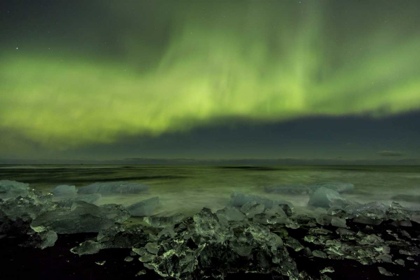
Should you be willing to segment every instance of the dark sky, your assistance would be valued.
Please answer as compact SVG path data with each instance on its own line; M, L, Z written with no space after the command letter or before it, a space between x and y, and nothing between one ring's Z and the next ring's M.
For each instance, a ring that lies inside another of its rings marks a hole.
M71 159L172 158L223 159L232 158L297 158L302 159L383 160L420 159L420 1L370 0L222 1L160 0L124 1L4 0L0 5L0 159Z

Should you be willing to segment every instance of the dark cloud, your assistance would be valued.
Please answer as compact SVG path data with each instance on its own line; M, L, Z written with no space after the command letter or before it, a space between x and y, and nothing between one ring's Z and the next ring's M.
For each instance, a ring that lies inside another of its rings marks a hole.
M381 156L388 157L400 157L404 155L405 154L397 151L380 151L377 153Z

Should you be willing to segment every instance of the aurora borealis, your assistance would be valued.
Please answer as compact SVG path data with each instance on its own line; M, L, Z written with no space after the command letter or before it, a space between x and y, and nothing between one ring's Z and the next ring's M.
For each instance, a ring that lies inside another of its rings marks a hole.
M420 107L420 3L416 1L235 1L98 1L8 1L0 7L0 118L0 156L22 156L26 154L42 157L44 151L64 154L76 151L105 150L94 146L118 147L130 139L139 145L153 139L177 150L172 134L197 137L197 130L216 131L214 127L235 125L272 128L277 124L315 118L362 118L392 118L401 114L416 112ZM410 132L411 141L406 140L407 134L402 134L401 148L385 141L382 147L369 149L373 155L382 150L405 148L411 154L417 157L419 133ZM235 157L246 156L258 157L257 145L245 145L245 149L236 152ZM221 149L216 156L222 157L225 150ZM146 156L165 156L158 152ZM196 156L206 155L197 149ZM268 148L261 156L272 153ZM367 147L374 145L366 140ZM416 127L412 119L410 127Z

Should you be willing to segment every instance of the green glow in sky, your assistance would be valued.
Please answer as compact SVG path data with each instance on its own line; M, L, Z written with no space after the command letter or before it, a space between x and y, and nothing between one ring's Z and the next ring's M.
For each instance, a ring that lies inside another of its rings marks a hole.
M169 34L160 53L148 44L147 37L136 37L135 26L128 30L116 28L115 33L124 31L127 35L120 42L125 59L112 55L100 60L102 49L98 50L98 55L89 58L74 51L48 54L31 51L29 46L22 46L17 50L3 50L0 57L0 129L14 132L40 144L57 150L93 143L110 143L125 135L159 135L166 132L187 131L191 128L234 119L269 122L321 115L338 116L367 114L377 117L401 113L420 108L420 35L417 28L409 29L410 21L403 11L391 19L379 13L370 21L371 14L348 14L348 20L334 17L326 1L323 5L314 1L305 2L305 6L280 4L271 5L254 2L246 5L230 5L207 4L204 13L202 3L174 10ZM136 63L150 57L153 62L145 67ZM118 16L124 16L125 10L115 10ZM361 22L353 27L347 26Z

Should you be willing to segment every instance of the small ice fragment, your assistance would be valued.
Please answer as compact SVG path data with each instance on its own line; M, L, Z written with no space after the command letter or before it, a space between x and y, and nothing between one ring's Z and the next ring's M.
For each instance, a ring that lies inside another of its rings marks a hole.
M394 276L394 274L388 271L384 268L382 267L378 267L379 272L383 275L388 276Z

